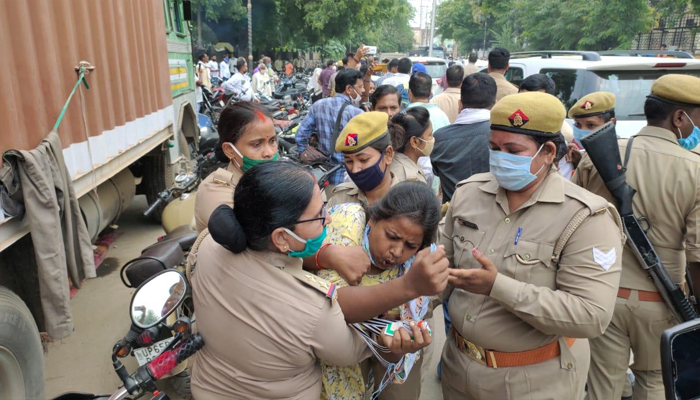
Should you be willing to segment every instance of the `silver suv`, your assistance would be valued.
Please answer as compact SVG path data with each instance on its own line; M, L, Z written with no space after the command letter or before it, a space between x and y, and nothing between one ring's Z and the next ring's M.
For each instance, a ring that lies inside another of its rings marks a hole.
M666 74L688 74L700 77L700 60L683 58L664 58L604 55L594 52L538 51L536 52L512 53L510 63L510 67L506 74L506 78L517 86L528 76L539 73L546 74L555 81L557 90L556 96L562 101L568 110L584 95L597 91L611 92L616 95L616 108L617 132L619 136L626 138L636 134L646 123L643 106L654 80Z

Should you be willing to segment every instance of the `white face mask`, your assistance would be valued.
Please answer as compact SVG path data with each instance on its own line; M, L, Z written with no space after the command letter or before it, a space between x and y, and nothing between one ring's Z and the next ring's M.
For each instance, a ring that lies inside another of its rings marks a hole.
M362 96L356 91L354 87L352 87L352 88L356 95L356 97L351 97L351 101L354 106L359 107Z

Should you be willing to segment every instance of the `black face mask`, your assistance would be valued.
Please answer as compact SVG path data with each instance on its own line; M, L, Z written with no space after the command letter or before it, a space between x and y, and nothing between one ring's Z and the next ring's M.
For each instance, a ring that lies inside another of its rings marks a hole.
M382 152L379 160L372 166L353 174L351 171L347 171L349 176L358 188L364 192L368 192L374 190L381 183L385 176L386 170L382 171L380 165L384 156L384 152Z

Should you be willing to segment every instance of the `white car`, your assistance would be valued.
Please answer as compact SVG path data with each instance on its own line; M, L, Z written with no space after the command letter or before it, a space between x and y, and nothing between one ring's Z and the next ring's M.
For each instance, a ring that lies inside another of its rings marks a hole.
M443 92L441 85L442 78L444 77L447 69L447 63L444 59L433 57L409 57L413 63L420 63L426 66L427 72L431 77L433 82L432 91L433 96L437 95Z
M646 124L644 113L644 104L653 82L661 76L673 73L688 74L700 77L700 60L690 59L644 57L609 56L601 55L594 52L573 52L540 51L524 53L512 53L510 63L510 68L506 74L506 78L517 86L528 76L539 73L546 74L555 81L557 91L556 95L564 104L568 111L582 96L597 91L612 92L616 97L615 115L617 120L616 127L617 133L620 137L627 138L639 132Z

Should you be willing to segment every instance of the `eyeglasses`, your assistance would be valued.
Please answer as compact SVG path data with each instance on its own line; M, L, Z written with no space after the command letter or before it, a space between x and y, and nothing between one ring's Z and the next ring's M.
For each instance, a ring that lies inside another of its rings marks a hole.
M295 221L294 225L295 224L305 223L308 222L312 222L320 220L322 221L322 225L326 226L327 212L327 207L324 205L321 211L322 215L321 217L314 218L303 220L301 220Z

